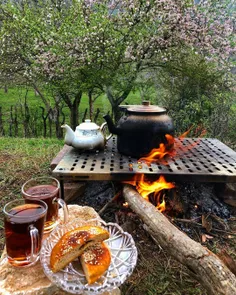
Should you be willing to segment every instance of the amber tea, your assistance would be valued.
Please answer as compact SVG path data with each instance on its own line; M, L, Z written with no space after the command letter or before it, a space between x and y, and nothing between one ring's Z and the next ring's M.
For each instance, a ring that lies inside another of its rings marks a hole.
M58 213L59 205L56 201L59 197L59 190L56 190L54 186L50 185L40 185L38 186L31 187L22 195L27 198L27 195L30 195L30 199L35 200L33 199L37 200L39 199L44 201L48 206L48 210L46 218L45 226L46 228L51 227L52 224L57 221L58 217Z
M50 177L37 177L39 178L32 179L26 182L22 187L22 191L23 197L32 201L43 200L48 206L48 210L45 224L44 231L47 232L51 231L57 224L59 219L58 216L59 205L63 208L64 217L64 221L67 221L67 215L68 215L66 203L60 198L60 185L58 181L54 178Z
M6 248L7 252L8 260L12 265L17 266L25 266L34 264L38 260L38 256L41 248L42 239L44 228L45 219L47 210L47 206L44 202L40 201L39 203L29 203L25 204L25 200L16 200L7 204L4 208L4 216L5 236Z

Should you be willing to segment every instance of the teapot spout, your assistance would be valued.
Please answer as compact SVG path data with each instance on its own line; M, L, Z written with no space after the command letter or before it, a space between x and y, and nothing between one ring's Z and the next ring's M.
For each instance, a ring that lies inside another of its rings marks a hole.
M105 115L103 117L107 123L108 128L110 133L118 135L120 132L119 133L119 128L116 127L113 122L112 119L109 114Z
M69 125L65 124L60 127L66 130L64 131L66 131L64 140L65 144L66 144L70 146L71 146L75 136L75 133L74 132Z

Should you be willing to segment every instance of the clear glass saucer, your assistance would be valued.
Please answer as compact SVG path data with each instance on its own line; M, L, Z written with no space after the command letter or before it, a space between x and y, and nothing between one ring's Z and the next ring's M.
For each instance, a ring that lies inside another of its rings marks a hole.
M72 294L84 294L89 295L100 294L106 291L110 291L124 283L127 278L131 275L137 262L137 250L132 236L128 233L123 231L119 225L114 223L106 223L98 219L88 220L90 221L84 221L80 219L76 219L69 223L61 225L54 229L49 236L43 243L40 256L41 263L44 271L47 277L60 288ZM50 257L52 249L59 239L67 232L83 225L96 225L104 227L110 234L110 238L105 241L111 252L111 263L108 269L102 277L98 281L93 284L87 284L87 282L78 259L69 264L66 268L56 273L53 273L50 267Z

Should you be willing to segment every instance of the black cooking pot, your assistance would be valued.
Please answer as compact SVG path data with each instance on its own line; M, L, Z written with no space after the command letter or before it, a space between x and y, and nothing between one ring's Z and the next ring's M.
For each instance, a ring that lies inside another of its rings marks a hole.
M129 106L125 111L125 115L121 117L116 126L114 125L112 120L109 115L105 115L104 118L106 120L110 133L117 134L117 148L120 153L130 156L139 158L147 154L154 148L158 148L161 143L167 143L165 135L168 134L174 136L174 126L171 118L167 114L166 109L154 105L150 105L149 101L144 101L141 105ZM168 145L169 150L173 148L173 145Z

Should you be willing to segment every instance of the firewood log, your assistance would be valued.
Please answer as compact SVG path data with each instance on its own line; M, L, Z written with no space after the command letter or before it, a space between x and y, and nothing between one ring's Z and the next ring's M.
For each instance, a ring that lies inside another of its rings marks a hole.
M161 247L170 255L189 269L191 273L201 284L205 288L209 295L236 295L236 277L216 255L208 249L190 238L175 226L154 206L143 198L131 185L125 184L123 188L123 194L130 207L142 220L145 224L148 232Z

